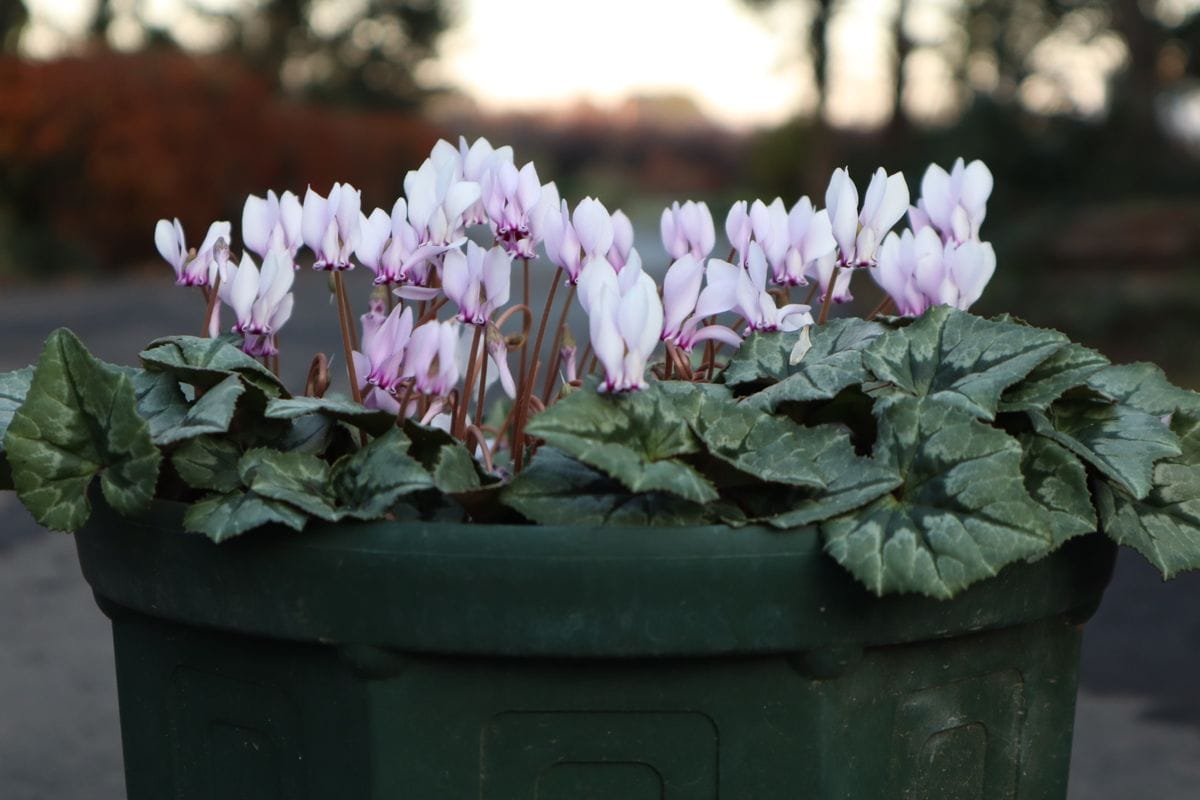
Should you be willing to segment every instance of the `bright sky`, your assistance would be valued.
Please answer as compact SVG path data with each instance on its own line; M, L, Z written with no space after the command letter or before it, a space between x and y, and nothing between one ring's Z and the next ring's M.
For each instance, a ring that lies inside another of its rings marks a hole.
M467 91L485 110L544 110L586 100L601 106L612 106L632 94L683 94L691 97L712 117L734 128L776 124L815 107L813 77L802 47L812 3L780 2L767 11L749 9L742 0L457 0L456 25L440 40L440 60L429 65L431 77ZM830 22L831 58L826 113L836 125L879 125L888 119L893 99L891 26L900 7L899 0L850 0ZM1108 77L1124 62L1125 48L1114 34L1103 32L1104 17L1085 10L1066 15L1062 29L1033 50L1030 57L1038 71L1019 88L1026 106L1040 112L1072 107L1083 113L1100 113L1106 104ZM925 45L906 62L905 105L910 112L931 120L954 114L952 60L963 45L960 19L963 0L913 5L905 27ZM108 34L116 46L136 48L143 38L139 25L121 17L136 8L149 24L165 26L185 46L201 50L219 43L220 32L181 0L118 0L118 19ZM51 58L73 42L94 12L96 0L26 0L33 22L21 41L26 53ZM313 17L336 21L356 0L317 0ZM1159 13L1187 15L1200 6L1200 0L1157 0ZM212 9L234 9L266 0L189 0Z
M488 109L535 109L583 98L604 106L632 93L684 93L694 96L706 112L733 126L782 121L804 104L804 87L808 85L795 54L802 21L793 9L766 15L752 12L736 0L606 0L602 2L569 2L565 0L462 0L461 27L443 39L441 74L467 89Z

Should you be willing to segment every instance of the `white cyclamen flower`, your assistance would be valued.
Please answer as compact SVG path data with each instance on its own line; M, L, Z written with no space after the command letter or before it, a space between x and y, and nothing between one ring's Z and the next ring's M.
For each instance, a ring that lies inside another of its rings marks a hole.
M232 225L227 221L212 222L199 249L194 252L188 251L181 222L177 218L172 221L162 219L157 222L155 230L155 242L158 252L173 268L179 285L190 286L212 286L223 272L227 264Z
M839 247L838 266L867 267L874 263L877 248L884 237L906 211L909 201L909 192L903 176L897 172L889 177L881 167L872 177L863 201L861 213L858 208L858 193L846 170L840 168L835 170L826 192L826 203L834 237Z
M945 242L962 243L969 240L979 240L980 228L986 215L986 204L993 188L993 177L986 165L978 159L966 165L963 158L957 158L949 174L935 163L929 166L922 180L921 187L922 195L915 208L910 209L910 219L916 231L929 224L936 229Z
M286 191L280 196L269 190L264 198L249 194L244 205L242 219L242 236L245 247L264 259L273 248L287 252L294 262L296 254L303 243L301 231L303 211L299 198L292 192Z
M615 392L634 391L646 388L645 373L648 360L658 342L663 320L663 309L653 279L639 271L636 278L624 293L609 283L602 284L598 288L589 312L589 332L594 351L606 374L601 391ZM622 276L630 270L622 270Z
M686 253L690 253L694 259L701 262L710 255L715 245L715 230L712 216L706 204L689 200L681 205L675 202L661 213L660 230L664 248L673 260L678 260Z
M303 241L315 254L314 269L340 271L354 268L350 257L358 246L361 234L360 192L348 184L335 183L327 198L317 194L309 186L302 207L301 229Z
M458 319L469 324L485 325L496 309L508 302L510 292L512 257L501 245L487 250L468 240L466 254L457 249L449 250L444 257L442 272L443 291L459 308Z
M291 259L284 250L273 250L267 256L260 271L248 253L244 253L238 266L229 268L227 278L221 282L219 296L233 311L236 317L235 332L251 335L274 335L290 317L294 300L291 290L294 280L294 269Z

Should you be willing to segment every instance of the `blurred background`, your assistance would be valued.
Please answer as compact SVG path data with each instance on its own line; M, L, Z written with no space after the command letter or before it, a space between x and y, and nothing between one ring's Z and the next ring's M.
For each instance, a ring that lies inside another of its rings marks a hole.
M239 220L245 194L347 181L362 189L364 206L391 208L407 171L417 167L437 138L484 135L534 163L573 203L588 193L631 214L649 265L662 259L657 215L670 200L706 199L720 223L733 199L821 197L832 168L846 164L861 184L876 166L905 171L915 195L926 163L982 158L997 178L982 237L994 243L1000 266L977 312L1009 312L1064 331L1119 361L1154 360L1183 386L1200 384L1200 0L607 0L603 3L524 0L0 0L0 371L32 361L47 331L71 323L103 357L128 362L147 338L194 328L200 309L181 310L170 270L155 254L151 235L157 218L178 216L196 243L212 219ZM121 783L107 627L82 587L69 540L39 534L10 496L0 495L0 607L15 610L0 617L0 797L118 797ZM1135 556L1123 555L1111 593L1086 639L1072 798L1196 797L1200 790L1200 579L1186 576L1165 587ZM859 282L859 303L872 308L879 298L869 281Z

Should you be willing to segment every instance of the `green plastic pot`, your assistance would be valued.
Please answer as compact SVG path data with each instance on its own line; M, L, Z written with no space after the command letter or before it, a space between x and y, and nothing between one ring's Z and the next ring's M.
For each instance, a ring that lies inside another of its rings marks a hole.
M147 519L129 522L100 508L76 540L84 574L113 625L129 799L412 798L420 800L576 800L838 798L870 799L1063 798L1066 792L1082 622L1094 612L1112 570L1114 547L1098 535L1082 537L1037 563L1014 565L949 602L909 596L875 599L822 552L816 531L530 527L388 523L317 526L302 534L264 531L218 546L181 530L179 508L163 504Z

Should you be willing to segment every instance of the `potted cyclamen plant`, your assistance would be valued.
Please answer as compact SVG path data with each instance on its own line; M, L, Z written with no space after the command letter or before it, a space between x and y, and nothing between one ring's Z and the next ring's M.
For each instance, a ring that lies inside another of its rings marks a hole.
M206 295L200 335L153 340L134 369L101 363L67 330L53 332L37 365L0 376L0 429L10 484L41 525L75 532L83 571L113 624L129 797L712 798L832 797L1063 797L1069 758L1080 628L1099 602L1118 542L1132 545L1167 575L1200 566L1200 401L1147 364L1118 366L1052 330L968 313L996 268L992 248L978 238L993 180L982 162L928 168L913 209L903 176L875 173L862 201L845 170L835 171L821 211L809 201L736 203L727 215L728 259L712 258L716 230L704 203L676 204L662 213L662 241L672 261L659 288L643 268L629 219L589 197L572 208L527 165L484 141L438 144L391 209L362 214L357 190L247 198L238 259L229 222L215 222L200 248L188 250L179 223L160 222L154 240L183 283ZM305 387L285 387L278 377L279 330L290 320L294 271L304 245L333 277L348 395L330 394L330 360L316 356ZM884 301L866 320L830 316L864 271L883 289ZM375 273L368 311L355 321L344 273L358 265ZM528 285L541 248L555 271L539 315ZM583 351L567 313L578 302L589 317ZM891 232L907 210L910 230Z

